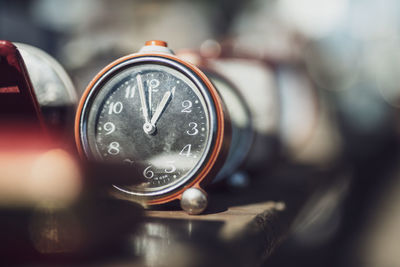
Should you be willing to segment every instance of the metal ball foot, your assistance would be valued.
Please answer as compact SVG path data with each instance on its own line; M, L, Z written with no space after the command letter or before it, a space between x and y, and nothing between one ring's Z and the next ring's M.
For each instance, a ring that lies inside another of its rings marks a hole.
M208 204L208 200L207 195L203 190L196 188L188 188L182 195L182 197L180 202L181 208L191 215L196 215L202 213L206 208Z

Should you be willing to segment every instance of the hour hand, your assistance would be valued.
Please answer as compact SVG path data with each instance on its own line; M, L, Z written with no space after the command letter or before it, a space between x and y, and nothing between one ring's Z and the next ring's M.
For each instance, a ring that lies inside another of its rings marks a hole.
M155 112L151 119L150 123L155 127L156 124L161 115L168 103L172 95L173 94L169 91L167 91L164 95L161 101L157 107Z
M145 121L145 122L143 126L143 130L146 132L144 133L150 134L154 132L155 131L155 127L150 123L149 112L146 99L141 76L139 73L136 77L137 82L138 86L141 103L142 110Z

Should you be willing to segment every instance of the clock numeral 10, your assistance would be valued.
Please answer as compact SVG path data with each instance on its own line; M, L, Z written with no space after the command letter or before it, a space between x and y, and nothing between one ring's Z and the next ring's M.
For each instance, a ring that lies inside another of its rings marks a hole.
M191 156L191 144L189 144L185 146L184 147L180 152L179 155L189 157Z
M123 104L119 101L117 102L111 102L109 106L109 109L108 114L110 114L110 115L114 113L117 114L121 113L121 112L123 109Z

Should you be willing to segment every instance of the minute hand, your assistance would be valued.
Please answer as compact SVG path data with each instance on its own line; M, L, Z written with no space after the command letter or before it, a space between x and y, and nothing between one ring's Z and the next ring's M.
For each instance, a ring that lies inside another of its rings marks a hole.
M150 123L154 126L160 117L166 106L168 102L171 97L172 93L169 91L165 93L161 101L157 107L155 112L151 119Z

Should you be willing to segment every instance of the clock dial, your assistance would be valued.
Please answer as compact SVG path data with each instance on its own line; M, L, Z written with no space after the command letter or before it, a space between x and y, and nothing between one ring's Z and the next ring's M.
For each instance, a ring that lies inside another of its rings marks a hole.
M85 153L94 159L104 161L121 163L130 165L139 171L141 177L135 177L136 183L129 186L114 186L119 190L137 195L156 194L162 191L173 189L183 184L201 170L202 165L208 156L212 140L213 128L211 103L206 92L197 86L190 76L175 68L165 64L143 63L130 65L116 71L112 71L97 84L86 102L83 113L86 119L82 131L86 144Z

